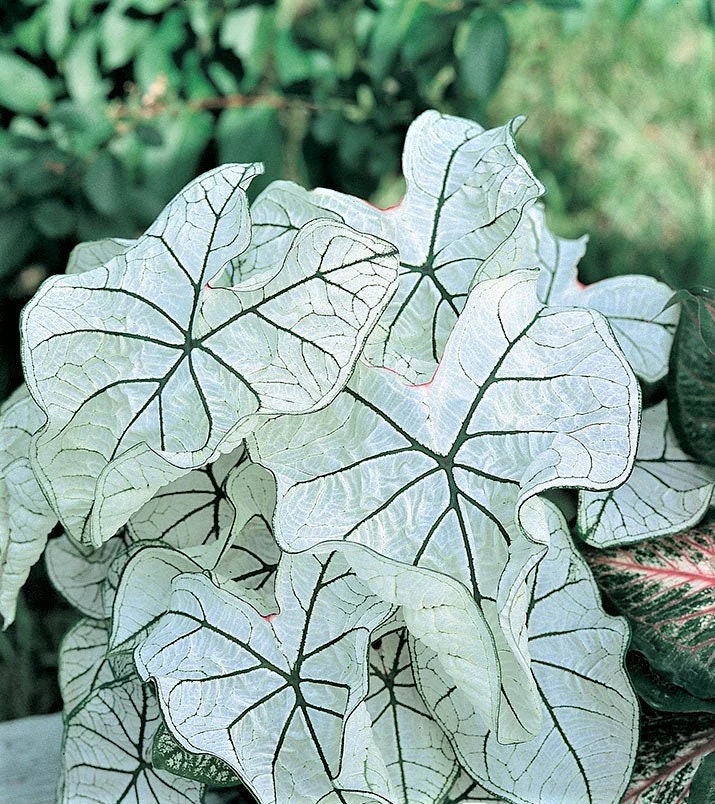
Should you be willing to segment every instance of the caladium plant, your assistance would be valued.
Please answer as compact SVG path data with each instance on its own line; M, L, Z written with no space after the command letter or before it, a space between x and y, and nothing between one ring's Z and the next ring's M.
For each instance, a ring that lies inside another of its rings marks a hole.
M66 638L60 669L65 708L65 756L60 801L201 802L209 786L232 789L263 804L434 804L476 801L616 803L628 788L638 744L638 705L625 668L629 626L603 610L597 587L556 502L563 491L580 497L573 536L590 544L589 561L601 576L600 548L652 544L696 523L710 505L714 475L679 447L664 403L642 413L639 383L663 379L679 312L667 287L647 277L627 277L580 289L576 267L586 242L561 240L549 231L538 197L544 190L514 146L517 122L488 131L468 120L427 112L410 127L405 146L406 197L394 210L378 210L352 197L277 181L249 207L245 190L260 165L224 165L188 184L137 241L111 240L77 246L65 276L46 281L23 315L23 345L27 384L0 412L0 613L11 622L15 596L57 520L65 530L45 552L52 581L85 616Z

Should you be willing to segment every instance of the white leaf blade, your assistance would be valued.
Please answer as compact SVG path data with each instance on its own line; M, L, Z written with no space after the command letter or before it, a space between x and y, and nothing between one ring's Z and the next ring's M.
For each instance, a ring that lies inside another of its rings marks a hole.
M431 804L440 801L453 782L457 772L456 758L445 736L427 710L414 685L406 629L387 634L373 643L370 658L370 685L367 703L376 740L383 754L396 796L392 804Z
M428 386L406 387L397 376L375 368L359 367L346 391L328 408L316 414L265 423L251 441L254 457L277 475L279 500L275 520L277 541L289 552L357 543L390 560L452 576L474 597L475 621L491 616L490 628L506 663L509 651L515 658L501 678L515 698L522 701L525 690L532 689L532 718L526 707L517 740L538 730L539 712L529 671L523 631L526 576L550 538L540 506L533 502L534 494L553 487L607 488L623 481L633 463L638 423L639 396L636 381L601 316L584 310L543 311L534 293L535 275L516 272L496 281L480 283L454 329L436 376ZM476 345L474 332L485 333ZM463 605L454 614L463 617Z
M126 549L127 545L124 539L119 537L112 539L97 550L91 550L85 546L78 544L64 533L58 538L50 541L45 552L45 561L49 576L55 588L59 590L66 600L86 616L95 619L104 619L107 615L104 603L103 585L110 566L120 552Z
M41 556L47 541L47 537L57 520L33 474L29 458L31 439L44 422L44 416L23 386L10 396L0 408L0 614L5 628L14 621L18 593L28 577L31 568Z
M215 754L235 768L262 803L290 801L302 804L318 801L334 790L359 790L380 795L389 789L384 766L372 742L369 717L362 702L367 690L367 669L358 657L366 655L369 632L389 615L390 609L371 596L334 556L322 562L312 556L285 557L276 585L280 613L268 621L249 605L214 585L204 575L185 575L175 578L170 609L137 650L136 658L141 676L155 680L167 723L178 741L190 750Z
M107 641L106 628L94 621L83 620L66 637L60 657L60 677L65 709L65 730L63 742L63 770L58 798L60 804L94 804L98 801L124 801L130 804L196 804L203 799L203 785L162 771L155 771L150 764L153 735L159 723L158 707L134 673L116 673L106 659Z
M520 804L550 804L555 801L582 801L594 804L619 800L630 778L637 742L638 704L622 664L628 641L628 629L623 620L603 614L598 591L585 564L571 544L561 515L554 510L550 551L536 570L534 600L529 619L529 650L544 710L544 725L536 739L511 746L500 745L494 733L478 729L476 718L470 716L471 705L458 691L450 691L441 678L431 670L430 654L415 643L415 668L420 692L452 741L461 764L489 788Z
M266 415L309 410L328 403L346 380L369 331L394 289L397 261L392 246L334 221L314 220L304 226L292 244L279 271L263 275L263 284L229 288L212 286L209 280L249 244L250 222L244 189L257 168L230 164L204 175L182 190L139 241L94 270L48 280L26 308L23 319L25 364L32 395L47 413L49 422L35 440L34 469L69 533L98 545L111 535L162 486L239 445L242 435Z
M638 450L632 474L624 484L606 493L584 491L580 493L577 528L580 536L588 543L596 547L607 547L628 544L648 538L670 535L696 524L708 510L715 485L715 472L708 467L697 463L679 448L676 438L668 422L667 403L663 402L644 411Z
M669 354L678 317L677 305L664 310L673 292L667 285L647 276L633 275L608 278L587 286L580 285L577 278L577 265L585 251L587 237L571 240L555 236L547 227L543 205L537 204L527 210L513 236L501 246L479 272L477 281L504 275L510 271L531 268L540 268L538 295L543 304L581 307L599 311L608 319L618 343L636 374L647 382L655 382L667 374Z

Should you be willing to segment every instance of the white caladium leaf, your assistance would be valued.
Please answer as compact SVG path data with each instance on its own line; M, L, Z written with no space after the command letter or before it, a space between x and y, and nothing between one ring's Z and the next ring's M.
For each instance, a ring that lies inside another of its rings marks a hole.
M71 604L86 616L97 619L105 619L107 615L104 600L103 586L110 566L119 554L128 548L125 538L114 538L97 549L79 544L63 533L59 538L53 539L48 543L45 553L45 561L49 576L54 586L65 598Z
M577 264L585 252L587 237L571 240L555 236L547 227L543 205L537 204L527 210L513 236L502 245L480 271L476 279L494 278L514 270L540 268L540 277L538 287L539 298L544 304L583 307L600 311L607 317L619 344L636 374L648 382L655 382L667 373L669 355L678 318L677 306L664 310L673 292L667 285L645 275L631 275L605 279L585 287L577 280Z
M141 676L155 682L166 723L178 741L188 750L216 755L235 769L262 804L290 801L294 804L309 804L332 800L333 791L355 791L357 802L372 794L391 802L387 771L372 738L370 720L363 701L367 691L367 654L370 632L389 616L391 609L369 592L336 554L322 560L310 555L284 556L275 582L280 612L267 619L248 604L212 583L206 575L184 574L174 579L170 608L134 654Z
M210 571L215 581L251 604L265 616L278 611L274 587L280 552L272 533L271 521L275 507L275 481L268 471L248 460L248 456L242 452L240 462L222 479L217 491L210 495L213 514L206 516L203 494L206 469L196 470L165 489L163 497L175 500L176 511L166 519L159 516L160 537L167 521L173 523L189 507L192 511L199 487L203 518L194 518L197 529L179 550L164 540L135 544L130 552L120 557L109 574L108 582L116 591L111 594L112 623L110 645L112 652L131 649L139 637L168 610L173 580L182 573ZM217 529L214 517L226 500L234 517L230 530L223 525L218 539L213 537ZM149 526L145 532L152 532L154 526ZM170 489L176 489L176 496L171 495ZM193 475L197 480L189 482Z
M535 570L534 597L529 609L528 626L531 662L543 708L543 727L535 739L515 745L502 745L494 732L481 729L471 702L436 671L429 650L416 641L411 644L418 687L427 704L452 741L459 760L469 773L490 789L519 804L552 804L557 801L597 804L619 801L630 777L637 743L638 705L622 663L628 644L628 629L623 619L606 616L600 605L599 592L586 565L572 546L564 519L555 508L550 508L552 524L550 550Z
M398 245L400 257L399 287L370 337L363 354L372 363L395 370L414 383L432 378L449 334L464 305L472 279L483 262L514 230L524 210L544 190L523 159L516 153L513 138L517 122L487 131L472 121L428 111L417 118L408 130L402 158L407 191L401 204L388 210L379 210L354 197L323 189L308 192L287 182L278 182L266 189L254 206L256 225L260 229L259 247L237 261L234 277L250 275L265 259L265 249L285 253L303 222L318 215L332 217Z
M487 618L500 653L503 686L518 705L520 723L505 712L500 739L523 739L539 730L540 707L530 673L523 626L528 598L523 581L550 538L547 523L535 494L554 487L608 488L623 482L632 467L637 436L639 396L636 381L601 316L585 310L544 310L536 298L534 273L519 272L481 283L459 318L432 383L410 388L390 371L360 365L347 389L328 408L307 416L287 417L263 424L250 443L255 459L271 469L279 482L275 522L278 545L289 551L309 550L321 545L359 544L388 559L451 576L464 585L473 598L472 606ZM444 654L455 650L445 639ZM463 604L453 614L464 618Z
M668 419L667 403L664 401L643 413L639 444L633 471L626 483L608 492L580 492L577 532L588 543L598 547L608 547L674 533L696 524L708 509L715 486L715 470L698 463L680 449Z
M226 494L226 484L229 472L247 458L243 445L230 453L221 456L213 463L195 470L181 477L158 491L153 498L131 517L127 524L129 532L135 539L161 541L180 549L214 543L230 529L234 516L234 509Z
M65 707L65 729L63 745L63 769L58 800L62 804L95 804L99 802L126 802L130 804L197 804L202 800L204 786L197 781L181 778L151 767L151 751L154 734L160 722L158 707L138 677L130 672L118 674L106 659L107 641L106 629L96 621L82 620L65 638L60 657L60 681Z
M69 257L66 269L66 274L77 274L86 272L105 265L114 258L123 255L135 244L134 240L118 238L108 238L99 240L81 243L74 247Z
M395 793L392 804L432 804L441 800L454 781L457 771L456 757L445 735L427 710L414 684L406 630L402 629L385 635L373 641L370 656L370 683L367 704L372 720L375 737L385 759Z
M193 181L167 206L154 224L127 250L93 271L48 279L25 309L23 319L25 368L30 391L49 419L34 441L34 468L67 531L78 539L100 545L161 487L238 446L243 435L267 415L311 410L328 403L346 381L364 341L395 288L397 267L396 248L370 235L361 235L342 223L315 219L301 229L281 265L243 286L213 287L209 281L249 245L251 230L245 190L258 167L227 164Z
M633 646L646 655L652 665L674 683L687 689L694 695L703 698L712 698L715 687L715 609L713 605L713 590L715 586L715 517L711 515L701 525L670 537L662 537L626 547L586 551L586 557L601 588L619 610L631 622Z
M223 551L214 569L221 585L246 599L251 599L256 607L267 613L277 611L278 607L275 597L275 578L281 552L274 537L272 523L276 505L276 485L274 477L262 467L247 460L232 472L227 481L226 493L236 512L227 550ZM255 592L249 596L248 591Z
M638 754L630 784L621 804L658 804L686 802L708 804L712 799L711 793L702 799L695 798L690 794L691 786L698 768L706 756L715 754L715 717L706 715L694 716L656 714L645 718Z
M18 593L28 577L31 568L41 556L46 544L48 534L57 522L57 517L45 497L32 472L29 458L31 438L44 422L45 417L23 386L12 394L0 407L0 615L6 628L14 620Z
M495 794L488 792L469 776L465 771L461 770L457 779L444 801L444 804L469 804L473 802L491 802L494 804L506 804L506 802Z

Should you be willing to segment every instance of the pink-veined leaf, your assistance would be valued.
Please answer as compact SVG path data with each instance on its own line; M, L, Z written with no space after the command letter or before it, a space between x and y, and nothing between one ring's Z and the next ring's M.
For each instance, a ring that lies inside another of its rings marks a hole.
M694 803L689 795L691 782L704 757L715 751L715 716L706 716L659 714L645 718L633 774L628 788L622 800L623 804L707 804L713 799Z
M653 666L676 684L683 686L699 698L715 697L715 518L711 516L699 526L670 537L663 537L628 547L596 551L588 548L586 555L599 585L619 610L631 622L633 645L647 656Z

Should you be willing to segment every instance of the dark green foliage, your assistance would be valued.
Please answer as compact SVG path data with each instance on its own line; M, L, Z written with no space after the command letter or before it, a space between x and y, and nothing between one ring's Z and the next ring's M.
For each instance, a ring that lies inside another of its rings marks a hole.
M681 304L681 315L671 354L669 381L670 413L671 421L682 446L702 462L715 466L715 288L698 288L691 291L680 291L672 300Z

